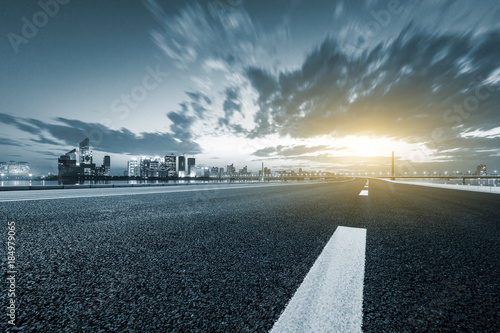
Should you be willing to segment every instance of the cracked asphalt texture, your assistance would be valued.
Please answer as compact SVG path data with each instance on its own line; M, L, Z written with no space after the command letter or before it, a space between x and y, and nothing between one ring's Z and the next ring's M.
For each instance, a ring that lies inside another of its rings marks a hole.
M0 323L0 330L30 332L267 332L282 312L338 225L367 228L363 331L371 332L407 332L447 331L500 332L500 260L499 255L500 195L424 187L370 180L368 197L358 196L366 181L360 179L348 182L238 188L221 190L31 201L0 202L6 236L8 221L16 221L16 261L19 272L16 277L17 315L15 328L7 324L7 315ZM6 273L6 245L0 248L1 261ZM7 305L6 289L1 300Z

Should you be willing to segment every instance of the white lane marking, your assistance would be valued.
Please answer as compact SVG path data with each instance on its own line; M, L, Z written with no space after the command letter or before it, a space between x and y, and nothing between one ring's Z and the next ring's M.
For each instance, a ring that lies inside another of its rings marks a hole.
M169 187L160 189L146 188L131 188L127 187L123 188L103 189L96 188L84 189L77 189L59 190L61 191L73 191L66 195L58 196L49 196L57 194L53 192L45 193L46 197L32 197L41 192L39 191L9 192L15 194L9 198L0 198L0 202L30 201L41 200L51 200L64 199L81 198L98 197L121 196L168 193L200 191L221 190L251 188L263 187L286 186L311 184L309 183L289 183L285 184L266 184L258 185L250 184L238 186L231 185L227 186L222 185L217 187L204 188L200 187L186 189L183 185L179 185L179 188L175 188ZM99 193L100 190L110 190L114 193ZM92 191L85 194L83 194L79 191L87 191ZM25 195L26 194L31 197L18 197L21 195ZM123 192L119 190L127 190L127 192ZM78 194L73 193L78 190Z
M270 333L291 332L361 332L362 320L363 290L366 242L366 229L345 227L339 226L327 244L280 317L273 327Z
M358 194L361 196L368 196L368 192L369 194L368 190L363 190Z

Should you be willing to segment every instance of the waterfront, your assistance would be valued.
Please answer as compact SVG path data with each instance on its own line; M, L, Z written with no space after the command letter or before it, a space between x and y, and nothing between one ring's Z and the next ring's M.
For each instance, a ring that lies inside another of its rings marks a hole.
M233 180L229 181L229 179L214 179L210 180L86 180L80 183L76 182L69 183L65 183L65 185L124 185L147 184L194 184L217 183L225 183L234 182ZM56 180L2 180L0 183L0 187L23 186L47 186L62 185ZM258 182L251 180L239 180L235 182Z
M219 183L257 183L262 180L258 178L234 178L206 179L196 179L156 180L142 180L138 179L130 180L86 180L82 182L65 182L64 185L116 185L120 186L129 185L152 184L196 184ZM500 187L500 179L493 179L467 178L463 184L463 178L426 178L401 178L397 180L404 182L452 185L462 185L496 187ZM25 186L47 186L62 185L56 180L0 180L0 187ZM278 181L301 180L311 180L315 177L305 178L292 178L282 179L274 177L266 180ZM325 180L323 177L317 180Z

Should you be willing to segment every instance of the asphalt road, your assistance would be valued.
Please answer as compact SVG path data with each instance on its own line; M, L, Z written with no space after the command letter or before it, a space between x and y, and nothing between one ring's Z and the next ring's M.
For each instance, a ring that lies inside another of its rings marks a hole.
M16 221L16 329L23 332L96 332L103 331L155 332L266 332L271 329L338 225L367 228L365 273L363 330L368 332L441 331L499 332L500 306L500 195L421 187L370 180L369 196L358 196L366 181L360 179L351 182L238 188L110 196L0 202L5 239L7 232L7 221ZM6 315L0 316L0 331L13 330ZM0 249L1 268L6 272L7 248L3 245ZM2 298L4 313L8 303L6 282Z

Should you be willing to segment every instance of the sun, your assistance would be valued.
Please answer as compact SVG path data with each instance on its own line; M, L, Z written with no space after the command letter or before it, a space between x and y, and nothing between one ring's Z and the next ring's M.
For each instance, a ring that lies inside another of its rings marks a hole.
M388 138L379 138L359 136L348 136L340 140L342 145L346 148L341 152L346 155L362 157L387 156L391 155L392 151L397 150L401 150L402 146L406 145L405 143Z

